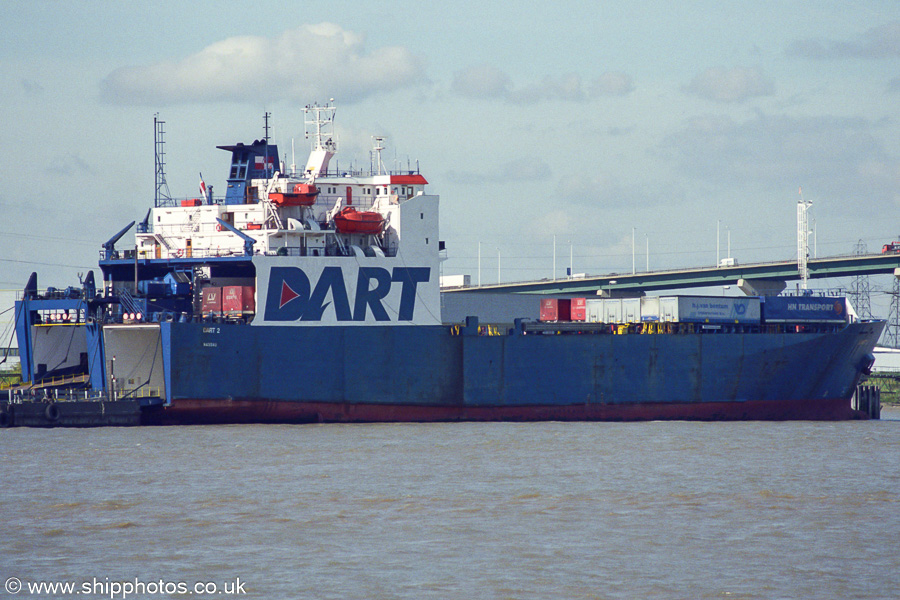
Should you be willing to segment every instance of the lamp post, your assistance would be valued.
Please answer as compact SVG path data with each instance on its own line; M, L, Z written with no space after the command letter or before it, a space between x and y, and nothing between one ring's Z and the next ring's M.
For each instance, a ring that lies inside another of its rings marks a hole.
M645 271L649 273L649 235L645 233L646 249L646 266Z

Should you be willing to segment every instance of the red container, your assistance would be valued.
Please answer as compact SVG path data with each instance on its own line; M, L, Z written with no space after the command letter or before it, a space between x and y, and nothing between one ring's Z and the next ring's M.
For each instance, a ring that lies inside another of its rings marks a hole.
M570 317L571 321L579 321L583 322L586 321L586 298L572 298L570 306Z
M586 321L586 298L545 298L541 300L540 311L540 320L545 322L566 321L578 321L582 322Z
M222 316L222 288L218 287L205 287L202 291L202 295L201 312L203 317L217 317Z
M181 207L188 207L201 206L202 204L201 199L185 199L181 201Z
M222 309L225 315L231 317L239 317L243 315L254 314L255 310L254 294L254 290L253 286L224 286L222 294Z
M539 319L543 322L554 322L559 320L559 303L557 299L553 298L542 298L540 304L540 314Z

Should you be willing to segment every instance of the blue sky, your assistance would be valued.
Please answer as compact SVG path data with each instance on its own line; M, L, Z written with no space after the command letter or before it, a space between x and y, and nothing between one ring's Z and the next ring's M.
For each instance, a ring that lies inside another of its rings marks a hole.
M716 259L716 227L720 224L722 257L730 231L732 255L740 262L795 258L798 187L812 203L818 255L851 253L860 238L874 251L900 235L896 216L900 198L900 3L890 1L832 2L558 2L534 5L460 1L452 4L371 2L162 2L156 3L3 3L0 7L0 64L6 89L0 97L4 185L0 190L0 289L21 287L32 270L40 271L40 286L67 286L96 264L100 244L130 221L142 218L153 199L153 115L166 121L168 183L173 196L194 196L199 174L222 191L229 156L214 146L262 137L262 113L271 111L274 137L284 155L294 138L300 164L306 159L301 105L336 99L340 162L367 162L371 135L387 135L387 157L402 164L418 160L433 193L441 194L441 231L450 253L444 272L477 274L478 243L482 243L482 280L497 280L497 252L504 281L550 277L555 234L559 276L568 265L571 244L575 272L602 273L631 271L633 227L639 269L649 260L650 269L713 264ZM873 278L872 287L890 287L890 277Z

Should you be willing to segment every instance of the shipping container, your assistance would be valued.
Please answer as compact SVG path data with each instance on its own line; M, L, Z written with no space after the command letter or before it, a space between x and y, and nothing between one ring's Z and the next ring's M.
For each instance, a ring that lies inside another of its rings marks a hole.
M570 320L584 322L586 319L586 298L572 298L570 301Z
M842 323L847 321L847 311L845 297L795 296L772 296L765 297L762 303L762 316L765 323Z
M603 302L604 305L603 312L604 323L622 323L623 321L622 303L621 299L604 299Z
M614 324L633 323L638 323L641 319L641 298L629 298L625 299L587 299L586 317L589 322L597 322Z
M554 322L559 320L559 309L558 300L554 298L542 298L540 305L540 321L545 322Z
M590 323L602 323L606 322L604 319L604 300L597 298L588 298L585 303L586 317L586 321Z
M641 298L630 298L622 299L622 323L639 323L641 320Z
M615 324L634 324L644 322L659 322L760 323L760 307L758 298L726 297L673 296L615 299L587 299L587 321Z
M471 285L471 276L466 274L467 275L448 275L440 277L440 288L463 287L467 287Z
M578 321L582 322L586 320L586 298L542 298L540 306L540 320L546 322L564 321L562 322Z
M644 322L654 322L659 321L659 297L644 297L640 299L640 319Z
M222 287L204 287L202 291L201 309L201 313L204 318L217 318L222 316Z
M255 309L254 296L254 290L253 286L246 286L235 285L231 286L224 286L222 294L222 310L226 317L239 317L254 314Z
M666 322L699 323L723 323L756 324L760 323L760 299L756 297L712 297L690 296L659 297L659 320Z

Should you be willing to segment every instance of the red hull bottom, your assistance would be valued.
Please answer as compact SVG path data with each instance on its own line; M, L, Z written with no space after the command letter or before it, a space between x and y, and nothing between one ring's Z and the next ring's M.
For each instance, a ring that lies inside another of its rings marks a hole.
M545 406L481 407L447 406L421 406L211 399L192 399L176 400L169 406L144 413L144 422L150 424L292 423L333 422L337 423L491 421L621 421L688 420L718 421L733 420L832 420L865 419L867 415L851 408L849 399L723 402L713 402L682 404L663 403Z

